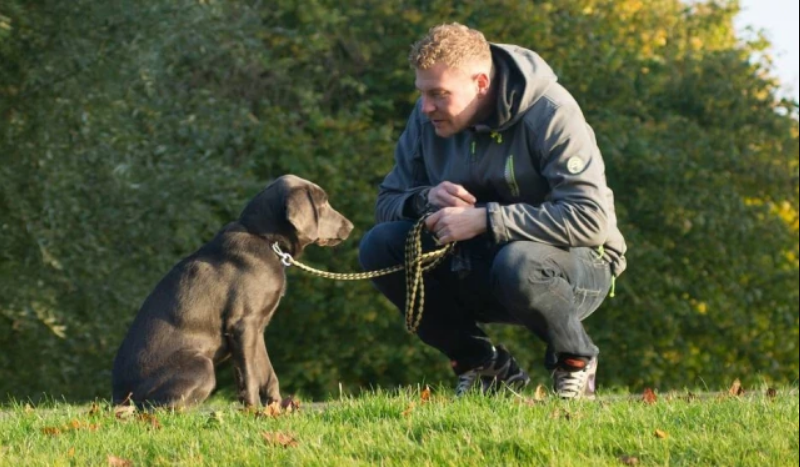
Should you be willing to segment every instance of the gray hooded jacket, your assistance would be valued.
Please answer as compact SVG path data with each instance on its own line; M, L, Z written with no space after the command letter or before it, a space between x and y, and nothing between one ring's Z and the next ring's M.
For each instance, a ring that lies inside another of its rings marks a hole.
M395 149L395 166L380 185L376 208L377 222L407 219L406 203L419 191L446 181L462 185L487 209L488 235L497 244L520 240L534 241L561 247L603 247L615 276L621 274L626 267L624 238L617 227L613 194L606 183L604 163L593 132L574 98L559 84L553 71L537 53L513 45L491 44L498 98L496 111L491 120L447 138L437 137L432 124L422 112L419 100Z

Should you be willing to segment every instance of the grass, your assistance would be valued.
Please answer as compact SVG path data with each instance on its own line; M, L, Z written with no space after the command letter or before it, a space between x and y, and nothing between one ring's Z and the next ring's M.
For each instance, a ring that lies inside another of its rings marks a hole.
M796 388L778 389L776 396L753 390L739 397L726 394L695 397L675 393L659 395L654 403L644 403L641 396L611 395L594 402L585 401L535 400L532 394L521 396L507 393L492 397L470 396L456 400L449 389L440 388L432 392L416 390L378 391L356 398L345 398L280 413L269 409L248 412L228 400L214 399L199 407L181 412L158 411L149 415L117 412L105 402L82 406L53 402L34 407L16 402L0 408L0 466L135 465L170 466L187 465L282 465L340 466L405 465L482 466L531 465L574 466L633 465L796 466L798 461L798 394Z

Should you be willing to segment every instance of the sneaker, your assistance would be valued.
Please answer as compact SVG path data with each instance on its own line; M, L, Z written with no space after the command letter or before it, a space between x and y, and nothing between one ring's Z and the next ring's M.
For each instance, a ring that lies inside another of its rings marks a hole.
M455 391L456 397L460 397L467 393L473 387L475 383L480 377L478 367L464 372L458 375L458 380Z
M598 360L594 357L588 360L571 357L564 358L560 358L557 366L552 375L553 379L553 387L557 396L563 399L582 399L595 400L595 382Z
M456 396L462 396L472 388L476 381L480 380L481 385L480 389L483 394L493 393L505 386L518 390L523 388L531 381L528 373L521 369L513 357L504 346L498 345L494 350L492 358L482 365L459 374L456 390Z

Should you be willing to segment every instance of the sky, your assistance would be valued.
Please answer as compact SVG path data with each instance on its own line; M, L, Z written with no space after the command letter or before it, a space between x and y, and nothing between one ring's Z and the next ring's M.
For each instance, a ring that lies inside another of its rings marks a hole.
M742 37L748 36L745 28L749 26L757 30L762 30L773 45L772 54L774 61L775 73L781 80L783 87L789 95L799 101L800 77L800 3L796 0L740 0L741 11L736 21L736 28Z

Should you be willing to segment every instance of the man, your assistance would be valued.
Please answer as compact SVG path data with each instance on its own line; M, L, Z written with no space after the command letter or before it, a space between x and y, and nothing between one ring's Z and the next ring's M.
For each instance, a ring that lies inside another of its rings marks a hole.
M580 323L600 306L613 282L625 268L625 242L617 227L612 191L606 185L604 163L592 131L573 97L557 81L552 69L535 53L517 46L489 43L480 32L455 23L437 26L411 48L410 58L420 96L395 150L395 165L380 186L376 208L378 224L365 235L360 246L360 262L367 271L403 263L405 236L419 218L432 212L424 222L433 239L426 239L426 249L456 241L455 254L425 275L425 305L418 333L422 341L447 355L459 380L455 394L462 395L478 382L485 393L502 384L521 389L530 379L504 346L494 346L477 323L503 322L525 326L547 344L545 366L552 371L555 392L562 398L593 398L598 350ZM402 311L405 305L405 282L402 273L374 279L375 287Z

